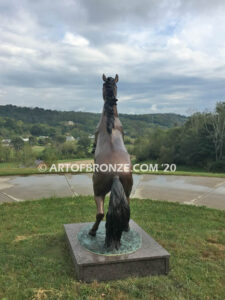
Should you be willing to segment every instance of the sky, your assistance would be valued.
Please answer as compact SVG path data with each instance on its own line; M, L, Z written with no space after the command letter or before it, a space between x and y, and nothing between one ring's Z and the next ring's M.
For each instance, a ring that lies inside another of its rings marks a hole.
M11 104L19 106L40 107L51 109L98 112L102 111L102 73L112 77L119 74L118 91L118 111L122 113L136 114L151 113L174 113L189 115L197 111L213 110L217 101L225 101L225 26L224 18L225 10L225 0L208 1L202 0L115 0L111 1L101 0L26 0L0 0L0 105Z

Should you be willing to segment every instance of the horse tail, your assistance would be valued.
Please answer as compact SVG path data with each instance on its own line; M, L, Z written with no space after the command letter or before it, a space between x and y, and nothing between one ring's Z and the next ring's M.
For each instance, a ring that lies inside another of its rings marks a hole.
M124 190L123 186L119 178L119 176L115 176L111 187L111 191L108 210L106 217L106 231L105 246L109 249L113 250L114 249L118 249L120 246L120 242L121 236L123 231L127 231L129 227L130 213L130 209Z

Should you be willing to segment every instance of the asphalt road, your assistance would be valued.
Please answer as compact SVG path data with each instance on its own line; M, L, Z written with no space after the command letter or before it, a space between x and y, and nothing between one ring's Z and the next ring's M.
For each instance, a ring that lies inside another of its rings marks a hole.
M131 197L136 198L150 199L184 203L185 204L200 205L223 210L225 209L225 179L223 178L202 177L162 175L134 175L134 184ZM0 177L0 203L7 202L14 202L26 200L32 200L54 196L71 196L75 197L78 195L93 195L92 182L92 174L87 174L73 175L69 174L63 175L42 175L18 176L12 176Z

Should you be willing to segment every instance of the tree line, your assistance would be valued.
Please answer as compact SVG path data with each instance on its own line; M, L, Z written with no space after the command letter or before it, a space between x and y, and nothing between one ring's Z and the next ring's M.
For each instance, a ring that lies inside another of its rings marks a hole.
M203 168L208 171L223 172L225 171L225 102L218 102L214 112L210 112L196 113L189 117L183 126L177 126L173 128L165 129L158 128L152 129L143 136L136 139L133 148L133 153L136 157L137 161L141 161L152 160L161 163L174 163L178 165Z
M123 115L119 117L122 121L125 133L124 140L130 154L138 162L149 161L161 163L174 163L180 166L196 167L215 172L225 172L225 102L219 102L213 112L196 113L187 118L179 115L171 114L135 115ZM92 157L91 150L93 140L90 139L90 134L94 133L100 115L96 114L75 112L60 112L40 109L20 108L10 105L6 106L0 106L0 139L7 138L12 138L10 147L6 147L0 143L0 162L18 161L25 165L29 164L36 159L41 159L47 162L51 162L59 159L68 159ZM36 145L43 146L43 152L36 153L33 149ZM64 141L69 134L75 137L75 141L71 142ZM21 136L29 136L29 142L27 143L21 140ZM39 123L27 122L32 120L36 122L39 115L40 115ZM46 136L41 139L40 136ZM31 113L31 117L27 116Z
M69 134L75 137L80 137L84 134L94 134L95 130L100 118L100 114L84 112L62 111L47 110L40 108L19 107L12 105L7 105L3 106L0 106L0 138L9 138L15 135L39 136L43 135L52 137L53 139L55 136ZM159 127L166 128L184 124L187 118L183 116L175 114L158 114L132 115L120 114L119 116L123 124L124 130L128 137L135 138L151 127ZM69 120L73 122L73 125L68 125Z

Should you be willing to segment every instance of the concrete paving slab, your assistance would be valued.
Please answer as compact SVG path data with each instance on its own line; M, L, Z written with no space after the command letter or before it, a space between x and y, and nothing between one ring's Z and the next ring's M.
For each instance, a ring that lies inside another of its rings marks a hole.
M220 209L225 209L225 179L221 178L186 176L160 175L151 175L149 174L139 175L133 174L134 183L131 198L136 198L160 200L196 205L205 205L209 207ZM67 174L63 175L51 174L52 175L42 174L41 175L19 176L12 176L0 177L0 203L24 200L32 200L54 196L61 197L66 196L89 195L93 195L92 178L92 174Z
M133 194L133 198L151 199L168 201L173 202L177 202L186 204L201 205L207 205L205 206L221 209L225 209L225 180L222 178L202 177L186 176L176 176L152 175L144 174L142 179L137 188Z
M81 174L77 175L69 174L65 174L65 175L72 190L75 194L76 195L93 195L92 176L92 174Z
M11 197L7 195L7 194L0 191L0 205L1 203L10 202L15 202L15 200Z
M14 176L8 177L7 184L11 186L6 188L5 184L1 189L2 182L0 177L0 188L1 192L7 193L9 195L20 200L33 200L37 199L50 197L55 196L63 197L64 196L73 196L71 192L65 179L64 175L47 175L41 174L43 175L19 176Z

